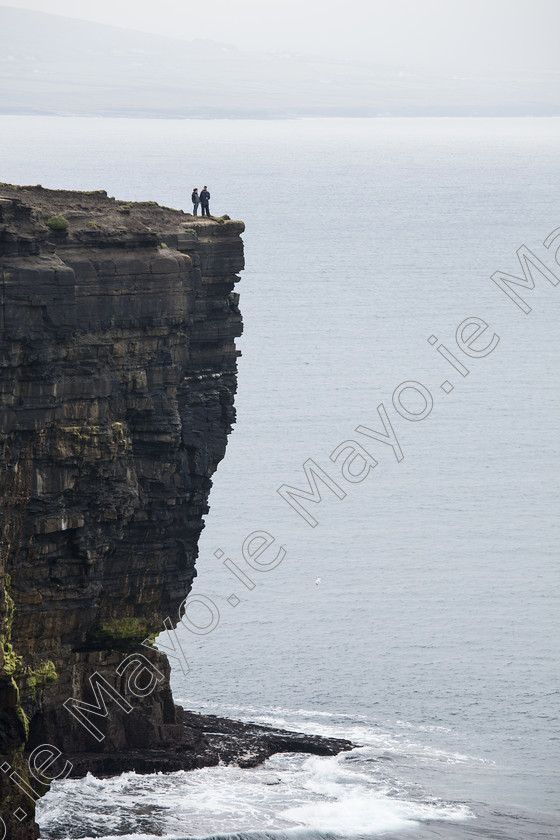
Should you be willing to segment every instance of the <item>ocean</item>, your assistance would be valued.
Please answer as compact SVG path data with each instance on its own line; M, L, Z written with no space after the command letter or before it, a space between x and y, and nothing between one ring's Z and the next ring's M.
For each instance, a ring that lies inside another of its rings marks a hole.
M43 839L88 837L392 838L551 838L559 836L558 540L560 288L533 267L534 290L513 285L525 308L490 280L496 272L519 276L523 245L559 279L560 119L319 119L272 121L191 121L2 116L0 122L0 181L73 189L104 189L119 199L150 200L189 211L191 188L209 185L211 213L245 220L246 270L238 287L244 319L235 428L214 481L188 617L178 631L191 671L174 668L173 694L186 708L352 739L359 747L334 759L280 754L252 771L223 766L186 773L56 782L37 810ZM320 503L276 492L282 487L306 488L304 463L323 472ZM242 557L266 538L276 542L252 569ZM384 430L383 416L390 421L399 449L370 435ZM254 585L250 589L223 564L228 558L245 570ZM216 628L201 636L192 629L206 624L211 600ZM456 332L466 340L471 356L458 348Z

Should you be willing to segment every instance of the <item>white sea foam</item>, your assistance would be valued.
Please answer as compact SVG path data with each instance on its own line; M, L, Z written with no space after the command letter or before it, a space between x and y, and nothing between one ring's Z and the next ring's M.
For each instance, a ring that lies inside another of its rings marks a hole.
M324 757L283 754L275 756L262 766L251 770L222 766L169 774L143 775L128 773L112 779L98 779L90 774L82 780L55 783L51 791L39 806L39 820L45 833L61 836L72 814L72 835L111 834L139 828L168 836L198 837L213 834L289 832L295 830L351 836L366 833L372 836L391 829L412 827L420 821L428 819L461 820L473 815L464 807L451 805L442 801L406 798L406 789L377 776L363 759L363 751L356 750L351 762L344 756Z
M419 820L430 819L462 819L473 816L467 809L438 802L428 803L420 801L416 802L388 797L375 790L371 777L362 769L354 769L342 756L325 759L311 757L305 761L301 770L301 784L304 789L316 795L311 801L291 807L282 812L282 816L314 830L329 832L350 836L366 832L374 834L389 830L411 827Z
M449 728L444 727L419 725L401 720L378 723L366 720L358 721L349 714L337 712L326 712L321 710L297 709L292 710L277 706L263 708L247 705L241 705L225 708L218 704L207 703L201 711L208 713L221 713L269 726L294 730L303 730L308 733L329 737L345 738L356 744L372 747L379 752L410 757L420 761L431 761L447 764L473 763L490 764L494 762L482 757L451 750L445 750L424 742L422 737L423 733L439 732L450 733ZM178 702L187 705L187 701L179 698Z

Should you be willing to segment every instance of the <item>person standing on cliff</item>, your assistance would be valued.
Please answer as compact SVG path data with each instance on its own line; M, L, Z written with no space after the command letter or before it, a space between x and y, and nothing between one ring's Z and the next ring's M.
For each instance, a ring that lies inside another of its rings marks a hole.
M206 186L204 186L200 194L200 201L202 209L202 216L207 215L205 216L210 216L209 210L209 206L210 194Z
M198 212L198 206L200 202L200 199L197 188L194 188L192 193L191 198L193 205L193 214L196 216Z

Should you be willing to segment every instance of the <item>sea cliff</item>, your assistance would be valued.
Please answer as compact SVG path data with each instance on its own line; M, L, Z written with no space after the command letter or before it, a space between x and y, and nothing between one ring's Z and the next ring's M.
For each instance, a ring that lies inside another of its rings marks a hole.
M241 221L195 217L148 202L119 202L102 192L81 193L0 184L0 487L1 509L0 573L0 793L2 800L0 831L17 840L38 837L33 804L56 776L187 769L224 760L252 764L277 751L299 750L330 754L350 745L187 714L172 701L167 658L145 642L159 633L168 616L175 625L196 573L195 560L213 474L223 456L235 416L237 338L243 329L235 287L244 264ZM99 707L86 712L90 727L67 707L69 699Z
M139 646L144 639L161 631L167 615L175 618L195 575L195 559L213 473L222 458L234 418L237 352L233 341L243 330L234 287L243 264L242 222L199 219L150 204L117 202L103 193L86 194L0 186L1 360L0 430L2 522L0 561L2 632L2 721L0 753L17 766L17 748L50 743L67 755L92 751L117 754L130 749L176 744L181 727L170 693L166 659ZM109 716L101 744L62 706L67 697L90 699L89 677L96 671L126 696L127 684L114 670L127 652L135 649L154 659L165 678L143 703L134 698L134 713ZM29 801L5 774L0 779L3 796L30 813Z

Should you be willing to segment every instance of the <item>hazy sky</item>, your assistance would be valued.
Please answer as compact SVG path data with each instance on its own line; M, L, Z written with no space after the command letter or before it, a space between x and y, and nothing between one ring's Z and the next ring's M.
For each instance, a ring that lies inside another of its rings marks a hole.
M186 39L205 38L232 43L244 49L277 50L334 54L341 57L360 58L405 66L423 65L452 70L559 70L560 52L558 41L560 18L560 0L215 0L190 2L186 0L23 0L4 0L2 4L92 20Z

